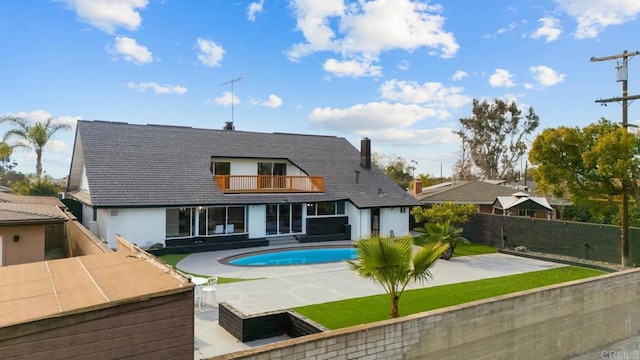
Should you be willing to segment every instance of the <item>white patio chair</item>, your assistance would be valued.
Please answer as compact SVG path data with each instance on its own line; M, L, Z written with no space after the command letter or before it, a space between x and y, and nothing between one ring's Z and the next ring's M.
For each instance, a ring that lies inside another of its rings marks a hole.
M217 303L217 298L215 292L218 279L219 278L215 276L209 278L206 284L203 285L200 289L201 296L200 297L200 307L206 302L207 294L210 294L211 298L211 300Z

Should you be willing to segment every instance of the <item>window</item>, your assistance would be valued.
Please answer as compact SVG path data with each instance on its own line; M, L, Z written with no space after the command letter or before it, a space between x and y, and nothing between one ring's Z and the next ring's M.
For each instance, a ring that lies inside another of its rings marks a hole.
M263 176L260 179L260 188L286 188L286 179L282 176L286 176L286 163L259 162L257 171L259 176Z
M245 232L245 208L241 206L237 207L228 207L223 206L219 207L200 208L199 225L199 235L204 236L220 235Z
M333 202L329 202L307 203L307 216L324 216L345 215L345 201L335 201Z
M174 208L170 209L166 209L166 238L193 236L195 231L195 223L194 208Z
M278 163L264 162L266 163L258 162L258 175L281 176L286 175L286 163Z
M231 175L230 170L230 162L215 162L214 165L214 175Z

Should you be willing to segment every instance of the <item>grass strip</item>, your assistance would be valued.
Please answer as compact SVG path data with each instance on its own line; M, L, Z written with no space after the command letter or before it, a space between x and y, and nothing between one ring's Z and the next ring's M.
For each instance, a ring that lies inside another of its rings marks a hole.
M596 276L604 274L602 271L572 266L564 267L500 277L405 291L400 298L399 307L400 317L412 314L469 302L549 285ZM390 300L387 294L372 296L306 306L295 308L296 311L330 329L337 329L362 324L370 323L390 318Z

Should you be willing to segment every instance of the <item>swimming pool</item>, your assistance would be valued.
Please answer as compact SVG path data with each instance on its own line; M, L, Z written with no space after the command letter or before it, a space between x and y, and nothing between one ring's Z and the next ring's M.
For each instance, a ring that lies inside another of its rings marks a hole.
M255 253L245 254L225 259L224 263L231 265L242 266L273 266L296 265L304 265L321 263L336 262L348 260L352 260L357 258L357 250L352 247L313 247L311 248L305 248L273 250Z

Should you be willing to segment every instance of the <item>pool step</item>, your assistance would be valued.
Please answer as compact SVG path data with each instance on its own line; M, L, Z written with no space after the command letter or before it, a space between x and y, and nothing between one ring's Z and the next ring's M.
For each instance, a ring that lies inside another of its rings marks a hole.
M283 236L285 237L270 238L269 241L269 246L280 246L285 245L298 244L298 243L297 239L293 236Z

